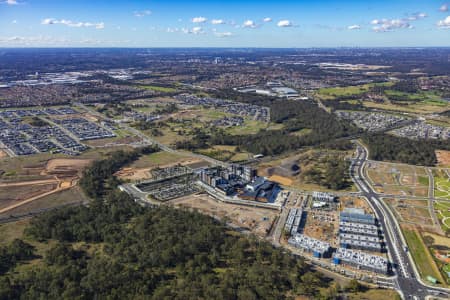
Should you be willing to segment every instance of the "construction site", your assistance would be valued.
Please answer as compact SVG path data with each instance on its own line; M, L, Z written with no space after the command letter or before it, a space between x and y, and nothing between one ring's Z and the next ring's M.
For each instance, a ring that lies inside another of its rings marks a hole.
M25 205L56 193L70 189L77 185L79 179L82 171L91 161L87 159L52 159L46 161L31 165L22 166L21 170L15 174L9 171L3 175L0 181L0 214L5 214L21 206Z
M175 206L198 210L217 219L226 220L236 226L250 230L257 235L262 237L266 237L270 231L278 215L278 212L274 210L256 207L222 202L202 192L201 194L191 195L168 201L167 203Z
M145 181L136 185L136 188L140 190L143 193L148 194L148 197L162 202L192 194L199 192L200 190L194 183L195 177L191 168L179 165L165 168L157 168L150 171L152 175L152 180Z

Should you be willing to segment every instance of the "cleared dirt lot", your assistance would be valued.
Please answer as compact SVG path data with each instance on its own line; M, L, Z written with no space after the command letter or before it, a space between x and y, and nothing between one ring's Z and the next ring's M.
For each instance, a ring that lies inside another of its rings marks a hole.
M339 220L337 212L309 211L308 211L306 215L306 220L303 232L306 235L323 241L327 241L334 247L338 247L339 243L338 242Z
M365 199L355 196L341 196L340 198L339 196L340 207L342 211L345 208L359 208L363 209L367 213L373 213L373 212L367 201Z
M62 175L65 173L71 173L76 170L77 175L81 175L82 170L88 166L93 160L87 159L53 159L48 161L43 172L46 174L57 175Z
M387 199L383 199L387 204L393 208L395 213L399 219L401 223L405 223L418 226L422 228L426 228L429 230L436 230L433 223L429 210L428 206L428 202L424 200L402 200L389 198Z
M165 152L157 152L152 154L140 157L140 159L129 166L123 168L114 174L122 180L138 181L152 178L151 170L158 167L161 168L165 168L173 166L179 164L193 168L208 166L209 164L203 160L198 158L186 156Z
M32 197L51 191L57 188L58 185L56 181L52 184L36 184L17 186L11 186L5 187L7 186L0 187L0 210L10 206L21 202Z
M450 151L438 150L437 149L436 154L439 166L448 167L450 166Z
M208 195L204 194L199 194L180 198L170 201L167 203L177 206L196 209L208 215L222 219L227 218L234 224L238 226L250 229L257 235L265 237L271 228L274 221L278 214L277 212L269 209L257 208L247 206L230 204L221 202L214 199Z
M428 194L428 185L429 179L425 168L402 164L395 164L371 161L367 163L366 170L372 185L377 192L381 193L405 196L417 196L426 197Z
M21 206L29 204L40 199L71 188L76 185L83 169L90 164L92 160L86 159L68 159L58 158L42 162L36 163L32 165L27 165L21 179L9 180L0 182L0 213L7 213Z

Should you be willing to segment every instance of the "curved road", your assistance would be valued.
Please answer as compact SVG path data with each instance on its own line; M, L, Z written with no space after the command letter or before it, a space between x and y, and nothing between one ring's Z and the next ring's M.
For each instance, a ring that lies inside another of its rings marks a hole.
M350 170L351 177L360 191L362 196L366 197L373 209L383 230L385 243L390 259L393 264L393 270L395 274L394 280L396 288L401 294L404 299L424 299L428 296L438 296L444 299L450 297L450 290L425 284L420 278L411 256L405 249L406 244L399 225L389 209L381 200L379 195L374 191L364 173L364 166L368 157L368 150L362 145L357 143L357 157L351 161Z

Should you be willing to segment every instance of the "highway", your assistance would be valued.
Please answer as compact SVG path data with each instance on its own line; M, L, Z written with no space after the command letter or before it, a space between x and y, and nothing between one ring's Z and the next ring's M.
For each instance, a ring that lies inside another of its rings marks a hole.
M379 194L374 191L364 173L364 166L368 158L368 150L362 145L357 143L356 158L352 160L349 171L352 179L360 191L362 196L366 198L374 211L377 218L383 230L385 244L391 261L393 264L393 270L395 274L393 278L395 285L397 291L401 294L403 299L424 299L428 296L438 296L446 300L450 295L450 290L426 284L421 280L412 258L409 252L405 250L406 243L401 231L400 226L390 210L381 200Z

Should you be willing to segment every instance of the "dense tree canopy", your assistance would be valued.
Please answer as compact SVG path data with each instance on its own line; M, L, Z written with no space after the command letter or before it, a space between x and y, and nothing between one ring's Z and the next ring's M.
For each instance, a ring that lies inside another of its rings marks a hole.
M448 141L420 140L413 140L405 138L392 136L387 134L366 134L363 138L364 143L368 145L370 158L376 160L394 161L417 165L435 166L437 160L435 150L450 150L450 144Z
M285 299L295 295L318 295L329 283L327 279L307 266L302 259L295 258L270 244L255 237L241 235L228 229L225 225L210 217L196 212L165 207L155 208L144 208L137 204L127 194L112 188L105 189L104 182L110 182L114 169L138 157L130 153L116 152L109 158L95 163L84 172L94 180L92 185L83 185L84 191L101 190L88 206L68 207L46 213L33 219L24 233L31 239L52 245L43 258L26 272L8 272L14 265L5 266L3 273L7 274L0 277L0 299L206 299ZM10 247L0 250L0 260L27 260L33 253L33 248L27 244L15 241Z

